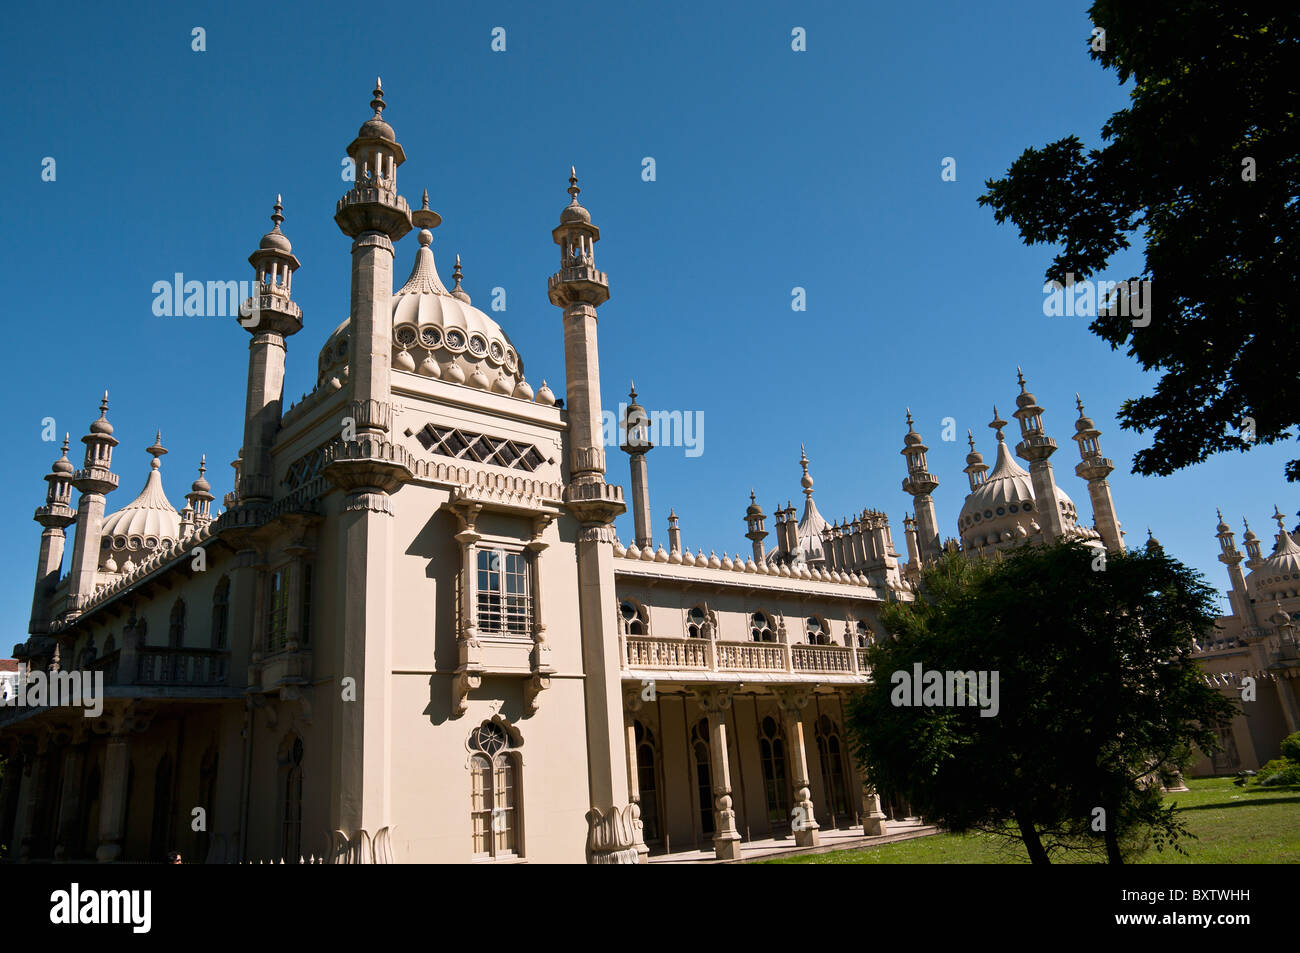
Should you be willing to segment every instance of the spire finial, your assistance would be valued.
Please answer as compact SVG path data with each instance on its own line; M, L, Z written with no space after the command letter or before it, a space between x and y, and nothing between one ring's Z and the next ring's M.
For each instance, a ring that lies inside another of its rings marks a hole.
M199 470L200 478L204 475L206 471L206 455L205 453L201 455L201 460Z
M455 258L455 262L453 270L454 286L453 291L459 291L463 276L460 257L458 253Z
M69 447L70 439L70 434L65 431L65 436L64 440L62 444L62 453L64 458L66 458L67 452Z
M751 487L751 491L750 495L751 503L756 503L756 495L753 487Z
M273 231L280 232L280 225L284 220L282 213L283 209L281 195L277 194L273 208L273 212L271 219L274 224Z
M1084 406L1078 393L1076 391L1076 403L1081 419L1084 415Z
M571 204L575 205L578 204L578 195L581 190L577 185L578 177L577 179L575 167L571 165L571 170L569 180L570 185L566 192L572 196Z
M629 396L632 401L635 401L637 396L634 380L630 380L630 385Z
M1221 508L1216 507L1216 513L1220 522L1224 521L1221 512Z
M968 444L972 453L975 451L975 443L974 443L972 431L968 428Z
M100 414L101 419L105 419L108 406L108 390L106 389L103 395L100 406L101 416Z
M157 470L160 466L160 457L168 452L161 444L161 433L160 428L156 433L155 441L153 445L147 448L147 452L151 454L154 458L151 462L151 469Z
M809 466L809 462L803 445L801 442L801 459L800 461L803 472L801 479L801 485L806 496L812 498L814 480L809 474L808 470Z
M909 428L909 432L914 432L913 423L913 419L912 415L910 411L910 406L906 410L906 421Z
M1280 534L1286 532L1284 524L1285 517L1281 514L1279 509L1275 503L1275 509L1272 518L1277 522Z
M1002 443L1005 439L1002 430L1008 423L1000 418L996 405L993 405L993 419L988 425L991 429L995 429L998 441Z
M1026 382L1020 366L1018 364L1017 369L1018 383L1023 394L1026 389Z
M370 104L375 111L375 118L381 118L382 112L386 106L383 97L382 80L377 76L375 87L373 91L373 98Z

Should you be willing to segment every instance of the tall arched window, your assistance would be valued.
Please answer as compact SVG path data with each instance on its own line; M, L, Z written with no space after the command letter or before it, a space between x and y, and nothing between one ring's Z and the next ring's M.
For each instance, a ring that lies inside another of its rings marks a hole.
M230 578L224 575L219 581L214 592L212 607L211 628L211 648L218 650L225 650L227 646L227 636L230 594Z
M856 642L858 647L865 648L872 644L874 640L874 636L869 626L865 621L859 620L856 624Z
M831 641L828 625L825 620L817 616L810 616L805 619L807 642L811 645L829 645Z
M645 635L649 633L648 618L648 612L644 605L633 599L625 599L620 601L619 608L620 617L624 626L626 635Z
M471 782L472 849L474 858L482 859L515 856L520 853L517 808L519 776L518 753L512 750L510 737L500 724L485 722L474 730L469 739Z
M789 815L786 773L785 743L775 720L769 715L762 719L760 727L760 757L764 781L764 787L769 823L774 828L789 822Z
M752 614L750 619L751 631L751 640L759 642L776 642L775 625L770 615L761 610Z
M846 772L844 760L844 748L841 742L838 726L826 715L822 715L817 721L815 734L821 767L823 786L826 793L827 805L836 823L850 814L846 780Z
M302 804L303 776L302 768L303 756L303 743L300 737L295 737L288 749L285 765L282 848L282 858L288 862L296 862L301 855Z
M711 774L711 763L709 737L709 727L707 718L702 718L691 730L691 746L695 768L701 831L703 835L712 835L715 830Z
M662 838L658 790L657 765L657 745L653 731L638 720L634 725L639 798L644 841L648 844L658 843Z
M170 615L168 645L172 648L181 648L184 641L186 608L184 599L178 598L173 605Z

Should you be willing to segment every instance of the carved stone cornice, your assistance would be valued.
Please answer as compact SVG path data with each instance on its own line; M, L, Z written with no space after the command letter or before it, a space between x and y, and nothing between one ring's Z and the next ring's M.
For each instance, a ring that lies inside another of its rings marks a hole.
M709 715L717 715L729 709L732 704L733 694L738 686L731 686L721 685L693 690L692 693L703 710Z
M643 843L642 829L644 824L640 819L640 807L635 801L623 808L612 807L607 814L594 807L586 815L589 827L587 850L589 864L637 864L639 860L637 846Z

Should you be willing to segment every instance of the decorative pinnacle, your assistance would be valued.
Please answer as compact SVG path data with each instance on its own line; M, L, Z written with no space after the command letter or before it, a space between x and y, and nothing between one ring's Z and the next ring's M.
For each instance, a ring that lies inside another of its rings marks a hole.
M273 212L271 219L274 224L274 231L280 231L280 223L284 221L284 217L282 213L283 208L282 204L281 195L277 194L273 208Z
M566 192L572 196L571 205L579 205L577 196L581 190L577 185L578 177L577 179L575 167L571 166L571 173L569 179L570 185Z
M460 258L459 254L456 254L455 263L453 271L453 276L455 284L455 289L459 289L463 277ZM426 204L427 202L427 191L426 193Z
M1006 421L1000 418L995 404L993 410L993 419L988 425L991 429L995 429L998 441L1003 442L1005 438L1002 432L1003 428L1007 425Z
M161 432L160 429L156 432L155 444L147 448L147 452L151 454L154 458L151 462L151 469L158 469L160 466L160 457L168 452L161 444Z
M1084 406L1078 393L1076 391L1076 405L1078 409L1080 418L1084 416Z
M975 443L974 443L972 431L968 428L968 444L972 453L975 451Z
M1222 517L1221 509L1216 507L1216 513L1220 522L1224 521Z
M1024 393L1026 389L1026 382L1020 367L1018 364L1017 369L1018 382L1022 393Z
M429 209L429 200L427 188L423 192L422 209L427 210Z
M750 495L751 503L756 503L756 495L754 490L751 486L751 491ZM66 448L66 441L65 446Z
M375 114L374 118L381 118L382 112L386 105L383 98L382 84L381 79L377 76L375 87L373 94L374 98L370 103L371 107L375 110Z
M670 514L668 518L670 523L675 523L678 519L674 509L670 508Z
M101 415L99 419L105 419L108 406L108 391L106 388L100 406Z
M1285 533L1285 528L1284 523L1285 517L1280 512L1276 504L1275 505L1275 510L1272 518L1277 522L1280 533Z
M914 432L913 423L913 418L910 411L910 406L906 410L906 421L909 428L909 432Z
M62 444L62 452L63 458L66 458L69 446L70 440L70 434L65 431L65 436L64 440Z
M201 454L201 461L199 470L200 478L204 475L206 471L206 454Z

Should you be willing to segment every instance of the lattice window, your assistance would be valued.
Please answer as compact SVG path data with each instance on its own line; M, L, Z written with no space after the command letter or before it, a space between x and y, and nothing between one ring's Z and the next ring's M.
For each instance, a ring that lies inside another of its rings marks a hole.
M472 850L475 857L482 858L512 856L518 853L518 822L517 813L519 764L516 753L510 750L510 738L501 726L486 721L471 734L469 745L473 753L470 760L471 784Z
M286 640L288 601L287 573L283 570L277 570L269 575L267 582L267 640L270 651L274 652L284 648Z
M324 448L319 448L291 463L285 476L282 481L290 490L296 489L320 475L324 459Z
M477 619L479 632L519 636L531 635L532 603L529 582L529 566L525 554L496 549L480 549L477 555Z
M487 464L533 472L545 461L543 455L532 445L497 437L427 424L416 437L426 450L435 454Z

